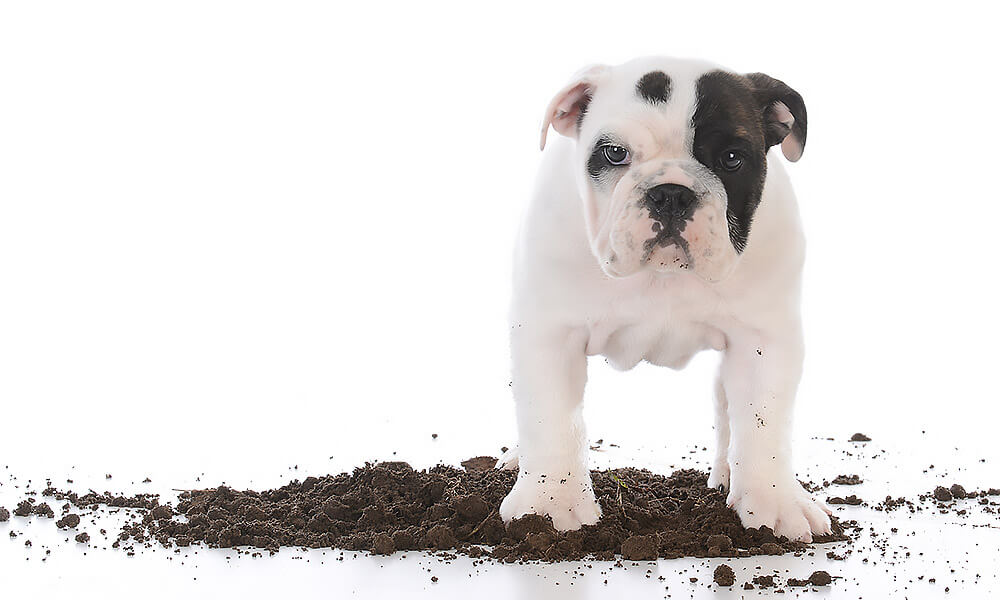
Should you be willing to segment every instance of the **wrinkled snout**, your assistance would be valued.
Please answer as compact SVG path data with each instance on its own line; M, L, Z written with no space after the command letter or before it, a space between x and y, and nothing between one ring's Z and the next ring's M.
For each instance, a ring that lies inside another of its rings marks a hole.
M734 266L737 256L728 236L725 190L716 177L701 166L679 161L670 161L652 165L642 165L632 176L621 181L614 192L616 206L609 229L608 253L602 261L602 268L611 277L626 277L646 268L662 272L676 272L691 271L709 281L717 281L727 276Z

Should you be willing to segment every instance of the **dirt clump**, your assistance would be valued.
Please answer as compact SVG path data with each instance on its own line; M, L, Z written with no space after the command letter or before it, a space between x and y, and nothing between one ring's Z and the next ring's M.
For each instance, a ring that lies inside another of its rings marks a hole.
M734 585L735 581L735 574L732 568L727 565L723 564L718 566L717 566L713 574L713 580L720 586L728 587Z
M815 586L825 586L829 585L832 581L832 577L828 572L824 571L814 571L809 578L810 583Z
M793 587L803 587L808 585L819 586L827 586L832 582L832 578L828 572L824 571L815 571L806 579L801 579L789 578L787 581L788 586Z
M0 522L5 522L9 520L11 515L9 511L5 507L0 506Z
M84 532L75 536L75 541L79 543L87 543L90 541L90 537L88 533Z
M81 520L79 515L73 513L69 513L64 516L56 522L56 526L61 529L74 528L79 525Z
M856 433L848 440L851 442L867 442L872 441L870 437L862 433Z
M829 504L851 505L855 506L860 505L864 502L855 495L851 495L846 497L830 497L825 501Z
M20 517L26 517L32 514L34 508L32 499L28 499L20 502L15 509L13 515Z
M839 475L832 480L832 484L839 485L858 485L864 482L859 475L854 474L852 475Z
M622 543L621 550L621 554L624 559L636 561L649 560L656 560L658 553L658 549L659 543L656 535L636 535L628 538Z
M470 471L485 471L493 469L497 462L496 458L489 456L478 456L462 461L460 463L463 468Z

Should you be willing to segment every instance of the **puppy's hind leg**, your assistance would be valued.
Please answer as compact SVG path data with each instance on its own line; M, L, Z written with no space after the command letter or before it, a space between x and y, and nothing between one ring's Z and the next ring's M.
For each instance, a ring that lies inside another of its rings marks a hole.
M721 373L716 377L714 393L714 426L716 434L716 443L715 456L708 481L708 487L718 489L724 493L728 491L730 484L730 469L728 458L730 439L730 426L728 400L726 396Z

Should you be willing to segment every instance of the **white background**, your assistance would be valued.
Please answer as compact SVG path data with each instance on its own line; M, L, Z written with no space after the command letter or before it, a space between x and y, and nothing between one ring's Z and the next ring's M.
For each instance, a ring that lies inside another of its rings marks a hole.
M521 4L178 2L3 3L0 12L0 460L20 481L73 476L78 484L125 489L149 475L157 492L202 482L268 487L304 473L330 472L393 455L422 467L488 453L515 442L505 323L512 243L538 160L538 126L547 100L580 66L653 54L702 57L741 71L764 71L802 93L810 114L804 159L788 168L798 193L809 243L804 296L808 357L797 412L797 437L837 437L863 430L899 456L898 473L920 474L915 449L934 443L991 459L978 484L998 484L996 342L1000 334L996 265L998 139L995 16L956 2L940 13L872 4L827 6L798 3L537 3ZM592 359L586 409L591 436L623 445L613 464L669 465L711 441L710 390L716 358L706 353L681 373L643 366L623 375ZM107 595L86 561L67 550L44 569L24 571L24 585L66 585ZM341 570L334 584L312 571L309 590L327 594L342 584L364 597L366 582ZM282 574L277 560L232 584L257 589ZM0 539L0 569L23 560L23 550ZM190 579L151 560L149 577ZM14 483L1 473L0 502L10 507Z

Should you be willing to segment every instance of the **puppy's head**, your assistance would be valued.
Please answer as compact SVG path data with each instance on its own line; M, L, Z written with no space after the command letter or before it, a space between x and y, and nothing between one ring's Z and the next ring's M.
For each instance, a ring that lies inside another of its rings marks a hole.
M548 105L540 143L544 147L548 127L577 140L578 187L584 200L585 217L591 248L605 273L613 277L626 277L646 268L664 272L691 271L710 283L724 280L735 268L748 240L755 210L760 201L766 175L766 153L771 146L780 144L785 157L793 162L801 156L806 140L806 110L800 95L780 81L760 73L736 74L699 62L649 57L615 67L595 66L582 70Z

